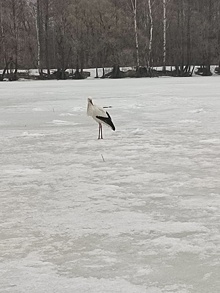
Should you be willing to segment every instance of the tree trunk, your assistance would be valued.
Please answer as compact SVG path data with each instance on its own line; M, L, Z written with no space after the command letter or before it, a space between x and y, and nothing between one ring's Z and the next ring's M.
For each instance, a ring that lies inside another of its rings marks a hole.
M187 61L187 65L192 65L191 62L191 0L188 0L187 3L187 48L186 46L187 50L186 55Z
M183 0L176 0L178 1L177 10L177 28L178 36L177 45L177 51L175 71L177 76L181 76L183 75L184 63L184 14L185 14L183 2L185 1Z
M140 65L139 50L138 30L137 25L137 0L131 0L132 11L133 15L134 28L135 36L135 40L136 56L136 63L137 69Z
M210 64L211 66L211 42L210 37L212 33L212 28L213 30L212 26L213 10L213 0L209 0L208 13L208 28L207 45L207 65L206 63L207 69L211 75Z
M44 0L45 2L45 55L46 65L48 77L50 76L50 69L49 52L49 37L48 32L49 16L49 0Z
M105 68L103 67L102 69L103 73L102 78L106 77L105 76Z
M98 67L96 67L95 71L96 69L96 74L95 78L99 78L98 71Z
M152 50L153 34L153 24L152 9L152 5L151 0L148 0L149 15L150 23L150 34L149 38L148 55L148 67L149 69L152 65Z
M4 0L0 0L0 28L1 38L2 58L4 59L5 67L2 74L0 74L0 81L3 81L4 80L4 76L7 69L6 53L5 48L5 36L3 22L3 8L2 1Z
M166 10L167 0L163 0L163 71L165 74L166 70L166 41L167 27L167 23Z
M183 71L184 61L184 11L185 13L184 8L184 1L186 0L181 0L180 12L181 18L181 24L180 28L181 32L181 63L180 61L181 72Z
M219 50L220 46L220 0L218 3L218 8L217 8L218 10L217 14L218 24L217 29L218 27L217 43L218 51L218 66L220 69L220 48Z
M42 21L41 12L41 8L40 1L42 0L37 0L36 18L36 24L37 42L37 65L40 77L42 77L43 72L41 59L42 53L42 47L41 43L42 37Z
M14 43L13 57L10 63L10 81L17 80L18 59L18 28L16 12L17 9L15 0L13 0L12 3L12 10L13 28L13 41ZM14 63L14 67L13 65Z

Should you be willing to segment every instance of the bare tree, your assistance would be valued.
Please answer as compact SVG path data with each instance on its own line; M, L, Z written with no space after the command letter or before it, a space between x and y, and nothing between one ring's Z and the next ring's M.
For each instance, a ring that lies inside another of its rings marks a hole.
M12 56L10 57L10 61L9 65L10 67L10 71L9 80L15 80L17 79L18 61L18 29L19 31L18 24L18 11L19 7L17 6L21 3L19 2L21 1L11 0L12 19L12 31L13 45Z
M208 23L207 40L207 60L206 64L207 68L207 75L211 75L210 67L211 63L211 56L212 52L211 49L212 31L213 30L212 21L214 11L213 9L214 5L214 0L209 0L208 7Z
M49 0L44 0L44 21L45 39L45 57L47 72L48 76L50 76L50 70L49 49Z
M37 0L36 6L35 19L36 23L37 47L37 65L40 77L43 73L42 58L42 54L43 56L42 47L43 30L42 19L42 0Z
M69 12L73 12L70 5L70 0L55 0L54 3L54 18L53 18L55 29L55 33L57 49L57 64L58 74L59 78L64 79L66 78L66 70L68 67L70 58L71 50L70 31L71 33L71 18Z
M217 21L217 44L216 49L217 47L217 52L218 64L219 70L220 68L220 1L218 1L216 9L217 13L216 15Z
M0 57L4 60L3 65L4 63L4 69L2 73L1 75L0 73L0 81L4 80L5 73L7 69L6 50L5 52L5 35L3 21L3 0L0 0L0 55L1 53Z
M140 65L139 48L139 46L138 32L137 21L137 0L130 0L132 10L133 18L134 28L135 36L135 40L136 56L136 63L137 69Z
M167 0L163 0L163 71L166 72L166 58L167 42L167 12L166 14L167 6Z
M148 0L149 17L150 21L150 31L149 38L148 55L148 67L149 69L152 65L152 51L153 35L153 23L152 8L152 4L151 0Z

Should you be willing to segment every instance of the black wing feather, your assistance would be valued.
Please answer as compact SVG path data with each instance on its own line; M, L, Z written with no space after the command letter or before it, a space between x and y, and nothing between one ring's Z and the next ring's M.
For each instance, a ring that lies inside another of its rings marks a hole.
M108 112L106 112L106 113L108 117L96 116L96 118L100 119L100 120L109 125L112 129L113 130L115 131L115 127Z

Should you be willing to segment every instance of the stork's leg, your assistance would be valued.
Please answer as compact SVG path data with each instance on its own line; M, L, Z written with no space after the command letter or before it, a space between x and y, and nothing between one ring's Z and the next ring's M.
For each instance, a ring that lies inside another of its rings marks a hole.
M102 128L102 124L100 124L101 132L101 139L103 139Z
M99 130L98 139L102 138L101 137L101 123L99 123Z

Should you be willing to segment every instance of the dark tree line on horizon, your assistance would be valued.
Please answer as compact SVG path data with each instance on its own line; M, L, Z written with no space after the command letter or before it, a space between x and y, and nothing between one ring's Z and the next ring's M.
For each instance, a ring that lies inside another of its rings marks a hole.
M113 73L120 75L120 67L124 66L134 67L140 74L151 71L153 67L162 66L162 73L166 73L172 65L175 69L175 74L179 76L190 76L193 66L199 66L204 74L210 74L210 64L220 65L220 0L214 0L0 0L0 70L0 80L3 80L5 75L9 76L12 81L17 79L19 69L30 69L37 68L41 78L52 78L52 69L55 69L60 78L65 78L67 69L76 69L75 78L83 77L83 69L88 68L102 68L114 66Z

